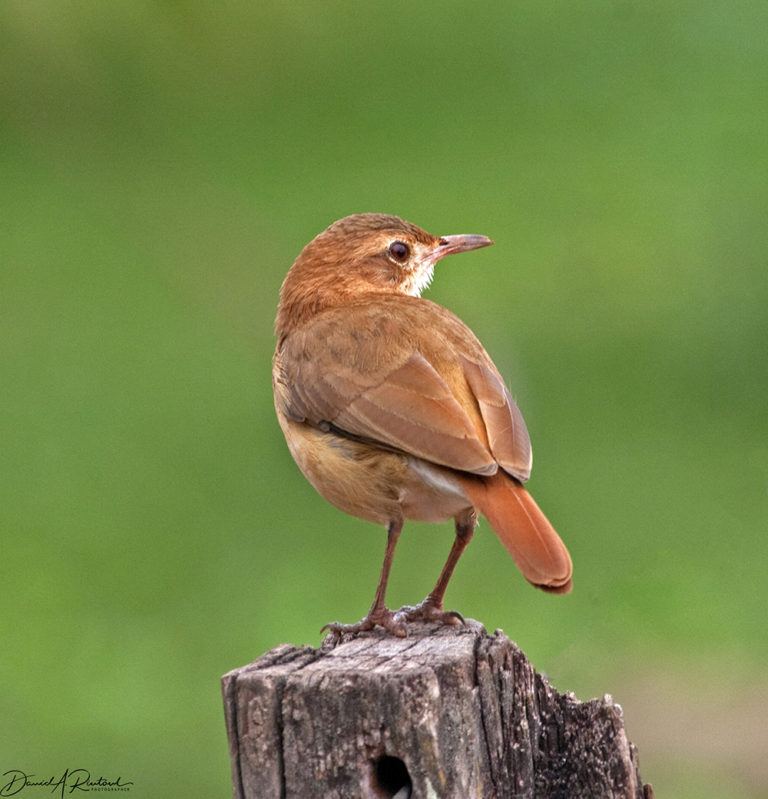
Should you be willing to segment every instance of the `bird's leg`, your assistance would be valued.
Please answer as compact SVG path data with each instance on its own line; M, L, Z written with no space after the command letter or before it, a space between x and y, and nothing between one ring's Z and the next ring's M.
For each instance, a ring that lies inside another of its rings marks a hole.
M417 620L434 621L446 624L464 623L463 617L457 611L443 611L443 600L447 587L456 565L460 557L472 538L477 521L476 515L473 511L456 518L455 525L456 536L448 557L434 588L424 600L416 606L405 606L397 611L394 615L396 620L406 622Z
M405 637L407 633L404 621L395 618L395 614L385 606L385 595L395 549L403 524L402 520L390 522L387 529L387 542L384 559L373 603L367 615L361 620L354 624L329 623L322 628L321 632L327 629L338 639L347 634L352 634L373 629L378 624L389 632L399 637Z

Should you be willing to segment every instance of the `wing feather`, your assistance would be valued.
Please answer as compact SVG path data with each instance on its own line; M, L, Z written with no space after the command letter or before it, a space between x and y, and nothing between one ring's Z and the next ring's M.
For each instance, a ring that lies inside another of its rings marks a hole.
M347 404L331 422L342 429L385 443L390 446L439 464L479 474L494 474L497 466L490 452L477 437L472 422L443 379L419 352L414 352L404 364L388 375L384 382L371 387Z
M462 356L462 364L467 382L478 403L485 426L491 452L503 469L524 482L530 477L532 462L532 453L529 435L523 418L507 387L495 369Z
M394 340L402 326L393 324L381 313L382 299L377 297L378 310L362 305L349 309L346 325L338 325L323 317L282 339L274 358L275 403L287 417L416 456L433 463L480 475L494 474L499 467L525 481L530 474L530 444L525 423L489 356L468 328L450 312L422 299L401 305L404 298L397 298L399 319L407 318L414 303L419 303L419 316L410 320L415 328L419 321L430 323L428 336L405 334Z

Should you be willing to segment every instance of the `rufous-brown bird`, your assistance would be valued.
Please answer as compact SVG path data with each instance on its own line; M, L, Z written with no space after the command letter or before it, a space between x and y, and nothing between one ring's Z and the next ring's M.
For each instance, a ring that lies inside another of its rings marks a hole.
M528 581L547 592L565 593L571 590L572 563L566 547L523 484L529 477L532 462L530 441L524 420L496 367L473 332L449 310L420 296L432 279L435 263L444 256L488 246L494 242L482 235L435 236L396 216L368 213L349 216L334 223L304 247L283 282L276 321L277 346L273 362L273 388L277 415L291 453L306 478L324 498L348 514L386 526L388 533L385 555L374 600L368 613L359 623L325 625L338 636L380 626L399 637L407 634L406 622L418 619L458 623L461 615L443 610L444 595L456 563L472 537L479 513L484 515ZM405 519L436 523L454 519L455 541L433 591L420 604L393 611L385 606L385 593L396 544Z

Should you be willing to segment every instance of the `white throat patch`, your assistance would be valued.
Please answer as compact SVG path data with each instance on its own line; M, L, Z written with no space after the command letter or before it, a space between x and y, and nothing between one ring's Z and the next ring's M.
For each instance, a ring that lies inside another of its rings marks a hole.
M427 268L420 268L412 273L405 282L403 287L406 294L416 297L420 297L423 291L428 288L432 281L434 274L434 264L430 264Z

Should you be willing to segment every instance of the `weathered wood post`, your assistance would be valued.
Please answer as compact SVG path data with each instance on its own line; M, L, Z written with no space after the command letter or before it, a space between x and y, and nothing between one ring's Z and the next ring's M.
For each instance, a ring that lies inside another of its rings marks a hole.
M235 799L382 799L473 799L481 797L496 799L651 799L653 790L639 779L636 748L627 740L621 709L609 696L585 702L551 688L546 678L536 673L520 649L500 631L489 636L481 624L470 620L464 628L411 623L407 639L371 632L335 645L330 635L319 649L280 645L250 664L225 674L222 681Z

